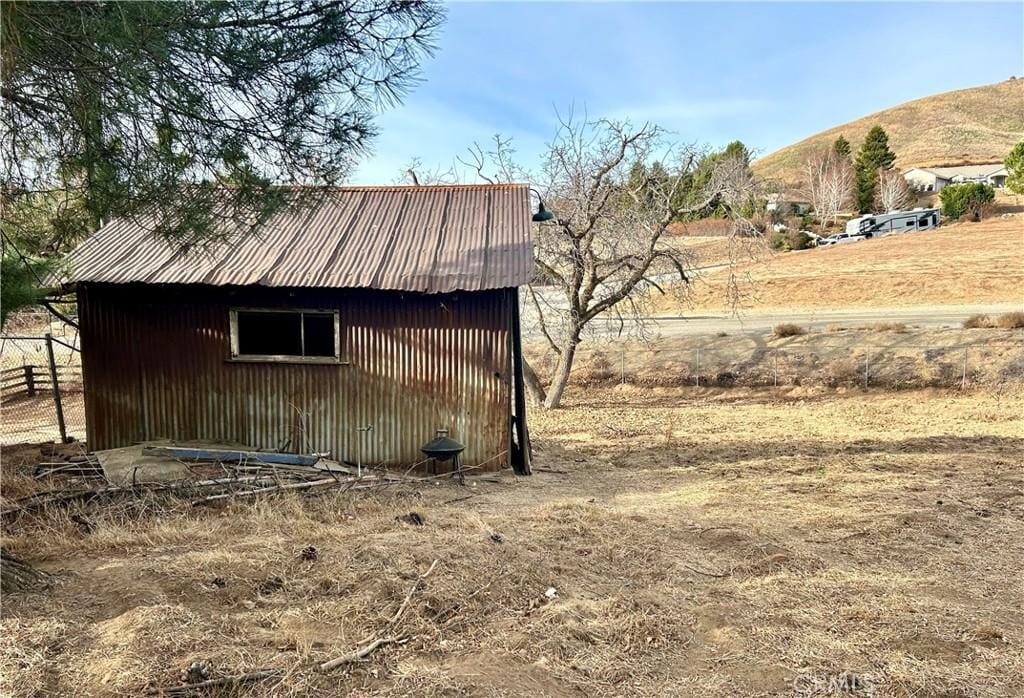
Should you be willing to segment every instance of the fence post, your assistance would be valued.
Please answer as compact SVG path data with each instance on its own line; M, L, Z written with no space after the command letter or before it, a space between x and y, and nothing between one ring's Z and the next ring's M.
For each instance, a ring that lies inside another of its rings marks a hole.
M30 397L34 397L36 395L36 391L34 373L34 365L27 364L23 366L27 391L27 395Z
M625 357L625 351L622 351L620 358L620 385L625 383L624 371Z
M69 443L62 405L60 389L57 372L53 347L53 342L51 333L47 332L45 336L50 374L52 385L55 406L61 443Z
M774 381L773 383L774 387L778 387L778 351L777 348L774 352Z
M870 352L866 350L865 356L864 375L864 387L868 389L869 379L869 360Z
M963 368L961 390L965 389L966 385L968 369L968 353L969 349L965 345L964 350Z
M696 387L699 387L700 383L701 357L701 348L697 346L696 353Z

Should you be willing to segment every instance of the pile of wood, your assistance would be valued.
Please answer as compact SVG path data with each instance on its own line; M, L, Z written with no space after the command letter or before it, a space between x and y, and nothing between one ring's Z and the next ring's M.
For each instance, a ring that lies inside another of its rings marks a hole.
M315 456L240 450L167 447L142 448L144 456L176 460L184 466L191 477L164 482L139 482L133 477L123 484L110 484L105 480L101 487L81 478L103 478L103 471L94 454L68 463L41 463L36 471L43 475L74 475L64 486L31 495L11 502L0 514L3 521L10 521L26 514L51 508L153 494L160 495L195 506L203 506L231 500L295 491L307 494L338 490L361 490L449 477L455 473L423 477L410 475L417 464L400 474L351 466Z

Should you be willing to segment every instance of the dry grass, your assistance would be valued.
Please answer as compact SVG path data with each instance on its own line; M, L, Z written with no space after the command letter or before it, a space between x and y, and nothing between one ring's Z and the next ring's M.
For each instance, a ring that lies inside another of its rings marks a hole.
M988 314L976 314L969 317L963 321L962 326L965 329L982 329L996 327L995 322Z
M996 321L996 326L1003 329L1017 329L1024 328L1024 312L1011 312L1000 315Z
M991 329L995 328L1006 329L1017 329L1024 328L1024 312L1009 312L995 317L985 314L976 314L971 316L963 321L962 326L966 329Z
M1019 466L1024 395L928 392L899 395L823 396L645 390L628 387L569 392L570 409L534 415L540 472L531 478L460 488L449 482L423 489L309 499L287 498L211 510L114 508L94 512L99 527L86 535L63 513L8 526L3 540L15 553L58 575L61 583L45 594L3 598L0 687L3 695L139 695L148 684L170 685L191 661L206 661L225 673L275 666L290 674L224 695L565 695L825 695L824 687L841 682L880 689L876 695L1009 695L1024 692L1024 591L1018 583L1024 527L1024 481ZM311 664L350 651L382 628L433 558L439 566L413 599L399 629L409 642L383 647L360 664L323 676ZM410 526L395 519L412 510L423 515L425 526ZM306 562L298 553L308 544L318 547L320 559ZM14 465L4 459L5 485Z
M756 310L859 308L962 304L1021 303L1024 284L1024 266L1019 255L1024 234L1024 216L1016 215L989 219L980 223L944 225L933 231L888 236L872 241L775 255L763 260L741 264L733 271L740 282L746 308ZM695 308L720 310L727 307L729 270L719 270L702 276L690 295L686 308L671 296L656 297L657 310L673 315Z
M1001 162L1013 146L1024 137L1024 120L1020 107L1024 100L1024 81L1015 80L934 95L900 105L827 130L761 158L753 164L754 171L765 177L781 179L791 183L799 182L799 165L811 151L830 144L841 135L846 136L856 151L870 127L881 125L888 133L890 146L897 152L897 167L955 165L967 163Z
M775 337L782 338L798 336L806 334L806 329L798 325L791 323L783 323L776 325L773 329L773 333Z

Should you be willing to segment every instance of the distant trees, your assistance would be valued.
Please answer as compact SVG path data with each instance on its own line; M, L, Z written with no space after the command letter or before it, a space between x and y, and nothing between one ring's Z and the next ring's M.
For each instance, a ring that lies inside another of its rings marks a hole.
M876 206L878 210L883 212L899 210L906 208L914 201L914 195L908 183L902 173L894 169L879 169L878 174L878 183L876 189Z
M876 125L869 130L858 152L856 163L857 187L857 208L862 213L871 213L876 201L876 195L879 178L879 171L891 169L897 156L889 147L887 134L882 127Z
M1019 194L1024 194L1024 140L1015 145L1004 162L1005 167L1007 168L1008 174L1006 185L1012 192Z
M852 163L833 146L824 148L811 154L804 162L802 175L805 185L804 194L812 205L823 229L829 223L834 224L838 219L839 213L845 209L852 200L855 189L856 178Z
M996 196L993 188L986 183L977 182L945 186L940 192L939 196L941 203L942 215L950 219L960 219L966 216L974 220L980 220L986 213L989 206Z

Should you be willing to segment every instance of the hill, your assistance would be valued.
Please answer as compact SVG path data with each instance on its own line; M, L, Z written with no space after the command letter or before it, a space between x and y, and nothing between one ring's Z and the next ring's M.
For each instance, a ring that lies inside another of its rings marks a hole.
M911 101L822 132L763 157L753 164L754 171L767 178L780 179L792 185L799 183L799 165L809 153L832 142L842 134L856 151L868 130L875 125L880 125L889 133L890 145L896 153L898 167L980 164L1003 160L1014 144L1024 139L1024 78L938 94Z
M952 223L930 231L885 237L859 243L773 255L763 260L740 264L733 274L739 280L746 310L768 312L786 310L989 304L1021 304L1024 285L1024 266L1019 259L1024 217L1019 214L999 216L977 223ZM664 314L685 314L694 308L721 311L727 306L728 268L705 274L693 291L689 305L682 305L670 296L659 296L656 301L657 311ZM710 247L694 250L699 254Z

